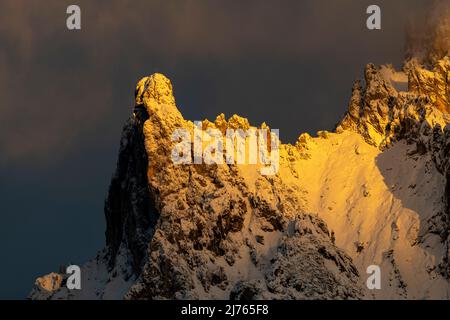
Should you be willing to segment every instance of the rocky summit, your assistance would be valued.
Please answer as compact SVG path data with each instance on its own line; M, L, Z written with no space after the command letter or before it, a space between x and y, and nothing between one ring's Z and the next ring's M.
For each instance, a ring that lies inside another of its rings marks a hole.
M295 144L279 144L279 171L273 176L260 175L260 165L230 164L174 164L172 157L174 131L181 128L192 132L195 123L184 118L177 108L171 81L161 74L154 74L139 81L136 90L134 111L123 129L117 166L105 203L106 247L82 267L82 290L69 290L63 285L66 275L54 273L36 280L29 299L384 299L389 298L420 299L448 299L450 294L450 222L449 218L450 192L450 90L450 61L448 56L441 56L429 66L414 58L407 59L402 70L397 72L392 66L366 65L364 81L354 83L348 109L334 130L318 132L316 137L303 133ZM247 119L235 115L229 118L222 114L213 121L204 120L201 126L223 132L228 128L247 130L251 128L267 128L266 124L252 126ZM381 290L369 290L366 285L368 266L381 267Z

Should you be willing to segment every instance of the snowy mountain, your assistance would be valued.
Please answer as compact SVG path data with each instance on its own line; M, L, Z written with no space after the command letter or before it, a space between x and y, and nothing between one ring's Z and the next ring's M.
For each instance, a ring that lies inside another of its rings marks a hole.
M302 133L295 145L279 144L279 171L273 176L260 174L261 164L174 164L171 154L177 141L172 141L173 132L183 128L192 133L195 124L183 118L176 106L171 83L164 75L156 74L143 79L137 84L135 110L123 129L117 168L104 206L107 224L105 249L82 267L82 290L68 290L65 286L66 275L54 273L38 279L29 297L33 299L333 299L427 298L448 299L450 294L450 237L449 233L450 173L450 106L449 80L450 62L448 56L439 56L429 67L417 59L409 59L400 72L389 66L366 65L364 81L357 81L353 88L348 110L333 132L319 131L316 138ZM204 120L201 127L220 130L253 128L246 119L235 115L228 119L222 114L213 121ZM371 265L381 266L382 290L370 290L366 287L367 269Z

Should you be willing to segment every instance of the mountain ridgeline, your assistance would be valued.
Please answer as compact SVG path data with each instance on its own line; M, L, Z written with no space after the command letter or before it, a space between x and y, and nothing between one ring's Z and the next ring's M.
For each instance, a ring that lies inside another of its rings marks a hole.
M316 138L303 133L295 144L279 144L279 171L275 176L260 175L260 165L222 164L176 164L172 161L173 133L178 129L194 130L194 123L184 118L177 108L171 83L163 74L155 74L144 78L137 84L134 111L123 130L117 166L105 203L106 229L106 247L82 267L82 290L68 290L64 285L67 275L53 273L38 279L30 294L30 299L382 299L391 298L414 299L448 299L450 294L450 172L450 77L450 59L442 54L425 63L419 59L409 58L400 72L389 66L366 65L364 81L355 81L348 109L334 131L319 131ZM220 130L253 128L246 119L235 115L228 119L222 114L213 121L203 120L202 127ZM381 272L381 290L369 290L366 285L368 266L379 265Z

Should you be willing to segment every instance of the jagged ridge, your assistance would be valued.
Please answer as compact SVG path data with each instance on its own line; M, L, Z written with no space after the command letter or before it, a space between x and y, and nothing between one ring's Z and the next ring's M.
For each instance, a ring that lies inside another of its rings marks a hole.
M107 223L107 249L85 268L91 270L93 265L107 265L107 274L94 296L101 298L110 297L111 283L122 278L124 297L130 299L267 298L318 299L372 297L372 292L364 292L362 276L368 264L380 264L387 273L383 285L391 288L373 297L444 298L448 297L449 257L449 100L448 81L449 59L438 60L432 72L411 61L406 64L402 74L389 67L377 68L370 64L365 69L365 89L359 81L354 86L348 111L334 133L322 131L317 139L302 133L296 145L280 145L280 172L274 177L260 176L257 166L233 165L175 165L171 160L172 134L177 127L192 130L193 123L184 119L176 107L170 80L159 74L144 78L137 84L135 112L124 129L117 171L112 183L105 208ZM227 121L223 114L213 122L203 121L203 128L238 128L247 129L251 126L246 119L234 115ZM412 169L416 185L403 177L402 164ZM387 168L385 158L403 161L397 168ZM421 188L419 193L400 191L406 182L405 189ZM67 297L67 293L61 290L49 297ZM411 280L411 273L417 274L418 282ZM378 194L379 200L372 200L371 194ZM338 176L341 170L349 173L342 177ZM367 214L362 214L358 208L366 208ZM417 264L411 264L411 259L417 259ZM426 201L432 201L425 210ZM32 298L41 297L34 292Z

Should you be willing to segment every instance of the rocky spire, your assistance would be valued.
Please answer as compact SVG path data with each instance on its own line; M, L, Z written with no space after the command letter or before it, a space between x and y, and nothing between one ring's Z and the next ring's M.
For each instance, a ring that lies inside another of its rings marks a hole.
M407 91L395 89L395 80L390 73L383 72L385 67L378 68L369 63L365 70L365 88L361 87L360 82L356 82L353 88L348 110L343 119L337 127L337 132L344 130L350 130L361 134L368 143L383 149L399 139L418 137L422 133L423 123L430 127L435 127L438 123L442 130L449 121L450 113L450 79L448 75L450 71L450 60L446 57L437 61L431 71L416 62L409 62L403 73L407 73Z

